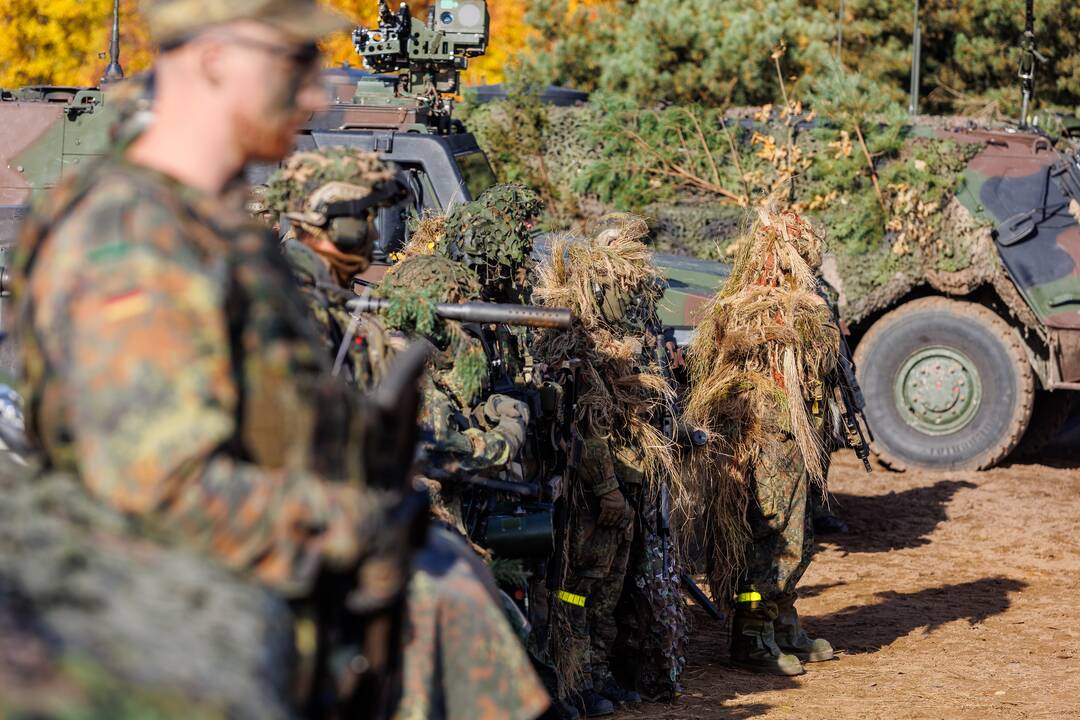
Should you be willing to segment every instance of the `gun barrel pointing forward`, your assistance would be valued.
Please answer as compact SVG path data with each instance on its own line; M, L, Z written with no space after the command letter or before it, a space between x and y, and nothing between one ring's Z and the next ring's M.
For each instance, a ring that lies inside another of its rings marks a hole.
M509 304L477 302L469 302L458 304L435 304L435 313L438 317L465 323L490 324L500 324L564 330L569 330L573 323L573 315L569 309ZM388 300L366 297L361 297L348 302L348 306L351 311L361 313L376 313L385 310L389 304Z

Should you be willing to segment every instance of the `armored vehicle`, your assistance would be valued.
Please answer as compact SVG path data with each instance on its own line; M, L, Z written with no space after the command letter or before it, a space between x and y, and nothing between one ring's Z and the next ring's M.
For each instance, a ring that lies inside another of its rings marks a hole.
M1031 130L969 128L933 131L940 136L975 148L945 222L965 224L970 263L960 271L924 261L922 273L895 273L848 312L856 338L855 362L867 403L866 413L879 456L894 468L969 469L992 467L1016 449L1031 454L1041 449L1068 418L1074 391L1080 389L1080 155L1058 149L1047 135ZM837 272L832 279L844 297L844 277Z

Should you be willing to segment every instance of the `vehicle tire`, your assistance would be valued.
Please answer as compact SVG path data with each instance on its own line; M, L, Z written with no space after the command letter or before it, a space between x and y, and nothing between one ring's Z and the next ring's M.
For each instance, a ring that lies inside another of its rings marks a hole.
M1030 421L1035 393L1035 381L1024 347L1010 325L989 309L977 304L938 297L915 300L888 313L874 324L860 342L855 355L859 381L866 399L866 418L874 436L874 450L883 463L894 469L966 470L991 468L1016 448Z
M1068 419L1074 406L1074 392L1065 390L1049 391L1041 390L1036 391L1032 416L1027 429L1013 455L1017 460L1032 461L1053 441Z

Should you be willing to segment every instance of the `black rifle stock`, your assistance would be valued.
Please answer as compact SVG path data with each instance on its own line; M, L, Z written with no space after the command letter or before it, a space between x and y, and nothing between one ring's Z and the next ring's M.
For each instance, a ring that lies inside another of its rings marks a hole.
M863 464L866 472L871 473L872 469L869 459L871 452L869 443L873 438L864 416L865 400L858 382L851 351L843 332L837 309L829 303L840 337L840 351L836 371L835 395L838 401L849 445Z

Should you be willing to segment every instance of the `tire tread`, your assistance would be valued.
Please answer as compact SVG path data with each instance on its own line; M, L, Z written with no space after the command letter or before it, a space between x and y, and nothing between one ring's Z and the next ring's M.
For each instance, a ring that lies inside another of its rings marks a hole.
M976 458L970 469L985 470L1001 462L1019 445L1026 431L1035 400L1036 384L1025 347L1007 321L985 306L976 303L938 296L933 296L910 301L884 315L864 335L854 353L856 366L863 367L862 361L875 342L888 331L889 327L907 315L919 312L948 312L969 317L976 320L991 331L994 336L1002 340L1008 354L1015 367L1020 368L1020 383L1017 406L1008 428L999 442ZM892 470L903 471L909 469L909 464L883 447L875 441L871 447L879 461Z

